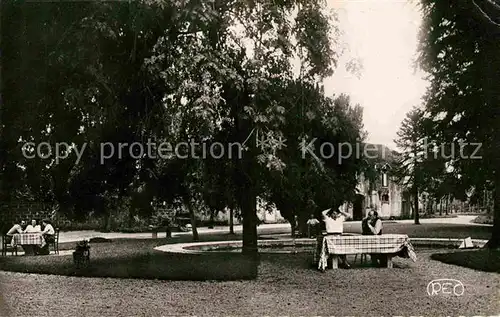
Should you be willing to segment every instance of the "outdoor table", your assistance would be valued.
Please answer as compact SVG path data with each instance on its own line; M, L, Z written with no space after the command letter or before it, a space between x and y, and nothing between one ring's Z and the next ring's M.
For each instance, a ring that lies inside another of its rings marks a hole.
M35 233L28 233L14 234L12 237L11 246L14 247L17 245L21 245L23 248L26 254L30 254L30 255L34 254L34 247L37 246L43 248L46 243L43 237L41 232L37 232Z
M318 237L317 241L318 245L316 250L321 250L317 255L318 251L315 252L315 260L318 264L318 268L323 271L326 269L329 256L333 256L333 264L334 268L338 268L338 255L361 254L383 254L387 256L387 267L392 268L392 257L397 256L407 258L411 258L415 263L416 259L416 255L407 235L399 234L386 234L384 235L362 235L346 236L328 235Z

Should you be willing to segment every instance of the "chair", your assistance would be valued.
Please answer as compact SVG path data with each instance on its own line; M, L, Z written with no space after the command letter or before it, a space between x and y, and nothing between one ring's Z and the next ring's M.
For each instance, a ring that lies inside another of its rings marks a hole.
M2 256L6 256L9 251L14 255L15 253L16 257L18 254L17 245L13 247L10 245L9 236L5 235L3 235L2 238Z
M55 229L54 239L53 241L49 243L49 249L52 244L55 254L59 254L59 250L58 246L59 242L59 235L60 229L58 228Z

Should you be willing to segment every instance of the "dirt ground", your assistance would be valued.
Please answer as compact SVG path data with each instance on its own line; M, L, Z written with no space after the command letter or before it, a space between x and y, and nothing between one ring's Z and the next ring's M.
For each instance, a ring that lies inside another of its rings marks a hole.
M430 251L420 251L418 263L396 258L394 269L358 268L320 273L310 268L309 254L282 254L264 255L257 280L229 282L195 282L97 278L85 278L0 272L0 316L152 316L185 315L210 316L247 315L261 316L265 315L340 316L353 315L357 316L372 315L382 316L409 315L431 316L444 315L500 315L500 275L496 273L486 273L429 260ZM459 279L466 287L463 296L441 295L429 296L426 289L429 281L443 278Z

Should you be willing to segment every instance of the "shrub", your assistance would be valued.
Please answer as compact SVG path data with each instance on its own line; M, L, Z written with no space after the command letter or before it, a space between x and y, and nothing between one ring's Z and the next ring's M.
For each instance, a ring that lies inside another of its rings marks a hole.
M493 224L493 216L491 215L478 215L473 221L474 223L483 224Z

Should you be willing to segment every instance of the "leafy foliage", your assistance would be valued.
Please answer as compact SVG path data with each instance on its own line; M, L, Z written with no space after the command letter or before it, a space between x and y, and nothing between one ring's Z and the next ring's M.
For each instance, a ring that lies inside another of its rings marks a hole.
M486 182L491 181L497 186L500 182L498 169L500 137L498 130L498 82L500 78L500 40L500 28L498 24L500 16L499 3L495 0L477 2L473 0L461 1L442 1L438 2L423 0L422 5L424 20L421 31L419 65L430 74L431 85L425 97L427 135L432 143L449 149L453 147L460 149L462 144L481 143L481 150L475 154L476 146L466 146L462 148L463 154L444 159L448 169L452 169L455 176L453 180L461 192L474 187L482 188ZM497 190L497 197L495 201L496 223L492 238L492 245L500 245L500 191ZM472 159L473 154L484 159Z

